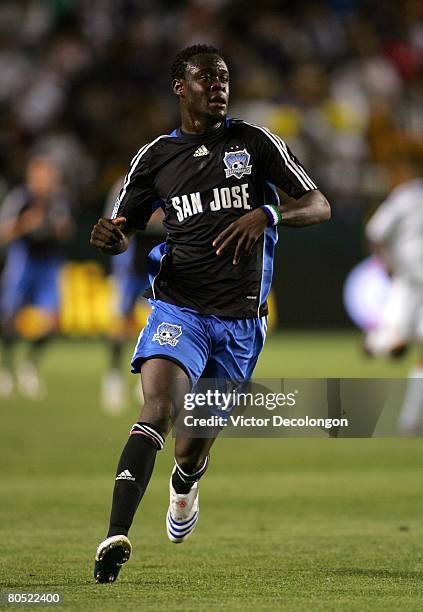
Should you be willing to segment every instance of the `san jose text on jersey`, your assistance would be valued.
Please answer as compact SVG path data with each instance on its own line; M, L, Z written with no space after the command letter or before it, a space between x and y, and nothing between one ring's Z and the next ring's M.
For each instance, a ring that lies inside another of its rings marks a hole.
M277 239L277 230L270 226L257 242L251 255L242 257L238 265L232 263L234 247L217 256L212 242L228 225L243 215L264 204L278 204L275 185L296 199L317 187L296 158L281 139L267 130L236 119L226 119L219 128L200 135L187 135L178 130L169 135L163 135L141 148L131 162L131 166L115 205L112 217L125 216L129 229L144 229L155 207L160 204L165 210L164 224L167 231L166 243L160 251L160 268L146 295L177 305L191 308L202 314L241 318L261 316L267 312L266 300L272 279L274 249Z

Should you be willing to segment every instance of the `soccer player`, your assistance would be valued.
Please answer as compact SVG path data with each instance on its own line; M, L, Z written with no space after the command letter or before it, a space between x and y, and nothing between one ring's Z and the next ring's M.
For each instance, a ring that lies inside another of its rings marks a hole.
M365 348L369 354L396 357L403 355L410 342L414 342L421 347L423 343L423 197L422 159L420 155L408 154L399 156L391 162L391 174L392 190L388 197L379 207L367 225L367 236L375 253L380 257L391 274L392 280L382 312L379 324L366 335ZM403 403L398 423L400 432L406 435L423 434L423 355L421 354L418 363L409 374L408 387Z
M138 421L133 426L117 467L109 528L106 539L97 547L94 574L97 582L113 582L131 553L128 531L151 476L157 451L161 449L171 426L171 416L177 409L174 391L189 391L202 378L242 381L250 379L264 342L267 322L266 298L271 284L274 250L279 224L301 227L322 222L330 217L329 203L282 140L265 129L228 117L229 79L228 67L217 49L203 44L184 49L176 56L172 69L172 88L180 104L181 126L169 135L162 135L140 149L133 159L111 219L100 219L92 230L91 243L105 252L114 255L126 250L132 232L145 228L155 202L159 199L164 202L167 239L161 250L160 268L148 291L153 310L136 346L132 362L132 372L140 372L145 402ZM185 437L178 435L175 442L175 463L170 482L170 503L166 520L167 535L172 542L181 543L191 534L198 520L198 484L208 466L213 437ZM268 205L273 201L275 184L297 201L285 206Z
M137 303L142 297L149 284L147 264L147 253L163 238L163 230L162 223L163 213L161 208L154 212L146 230L143 234L135 234L126 251L112 259L112 272L118 295L116 319L108 340L108 346L110 358L109 366L102 378L101 397L103 409L110 414L119 414L124 408L125 391L124 378L121 370L122 352L132 326L134 311ZM124 182L124 176L112 186L107 199L104 214L104 218L110 218L112 214L114 205Z
M31 341L27 358L17 368L18 391L32 399L41 399L45 392L38 371L38 362L41 353L57 327L57 314L59 303L58 279L63 260L63 243L70 238L73 228L69 198L63 188L61 170L55 161L46 155L36 154L30 158L26 170L25 184L10 191L0 209L0 243L6 246L6 258L1 280L0 310L1 320L2 364L0 371L0 396L9 396L14 387L13 364L13 346L17 337L16 316L23 305L31 305L39 310L41 327L38 337Z

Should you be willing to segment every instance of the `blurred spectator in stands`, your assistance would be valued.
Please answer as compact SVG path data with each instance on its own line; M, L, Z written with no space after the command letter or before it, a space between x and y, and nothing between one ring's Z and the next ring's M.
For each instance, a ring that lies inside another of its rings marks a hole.
M188 44L202 42L216 44L231 60L233 113L253 123L267 125L290 143L319 179L347 224L388 188L386 161L400 142L422 148L423 9L419 0L382 3L375 0L330 0L321 3L307 0L299 5L272 0L248 2L248 11L240 0L182 0L171 4L166 0L139 2L132 0L62 0L50 3L39 0L3 0L0 5L0 179L11 185L16 181L27 153L38 143L51 145L72 190L77 189L83 201L85 214L99 213L111 183L119 176L120 168L150 136L173 129L176 116L168 86L167 59Z

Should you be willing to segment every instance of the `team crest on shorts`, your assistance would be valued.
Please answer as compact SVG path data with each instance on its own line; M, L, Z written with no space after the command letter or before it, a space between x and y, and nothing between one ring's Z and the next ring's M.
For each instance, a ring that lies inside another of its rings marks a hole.
M168 344L172 346L176 346L179 341L177 338L182 334L182 330L181 326L163 322L157 328L156 332L153 337L152 341L158 341L160 345Z
M226 167L225 172L227 178L234 176L239 179L246 174L250 175L252 166L248 165L250 160L250 155L246 149L240 150L225 152L223 160Z

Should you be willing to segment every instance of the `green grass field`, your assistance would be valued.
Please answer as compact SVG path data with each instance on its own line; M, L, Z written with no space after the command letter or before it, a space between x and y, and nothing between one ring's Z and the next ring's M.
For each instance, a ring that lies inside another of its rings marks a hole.
M171 438L158 459L154 475L131 532L134 554L115 585L96 585L92 578L93 553L106 531L115 464L128 431L138 414L134 400L129 402L126 414L114 418L103 415L98 402L99 379L107 358L101 343L60 342L47 354L43 371L49 385L48 400L40 404L15 397L0 403L1 420L0 441L1 470L0 483L0 592L60 592L65 610L293 610L415 611L423 609L423 551L422 440L393 439L222 439L216 443L209 472L201 484L201 518L193 538L179 547L168 542L164 530L168 480L172 462ZM261 377L304 376L403 376L412 361L392 365L364 360L358 351L359 337L353 334L290 334L270 338L256 373Z

